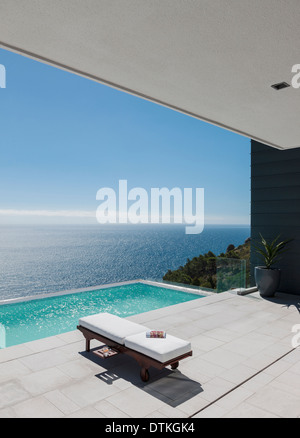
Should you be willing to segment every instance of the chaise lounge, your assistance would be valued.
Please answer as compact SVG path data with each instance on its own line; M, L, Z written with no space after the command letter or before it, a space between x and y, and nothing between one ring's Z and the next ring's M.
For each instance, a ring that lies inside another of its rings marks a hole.
M86 340L86 351L90 352L90 341L94 339L98 340L110 348L110 354L103 353L103 348L93 352L102 358L119 353L125 353L132 357L138 362L141 367L140 374L142 381L146 382L149 378L149 373L148 369L152 366L158 369L162 369L169 365L175 370L178 366L180 360L192 355L191 346L189 342L170 335L160 339L147 337L148 328L144 326L108 313L101 313L81 318L77 327L83 334Z

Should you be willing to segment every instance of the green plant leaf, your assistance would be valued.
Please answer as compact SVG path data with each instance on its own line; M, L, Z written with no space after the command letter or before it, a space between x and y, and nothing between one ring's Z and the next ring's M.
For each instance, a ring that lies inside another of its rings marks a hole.
M279 235L269 243L266 240L260 233L261 241L261 247L254 247L255 251L261 256L263 257L265 264L268 269L280 259L279 256L280 255L286 251L285 246L294 239L291 239L285 240L278 242L280 235Z

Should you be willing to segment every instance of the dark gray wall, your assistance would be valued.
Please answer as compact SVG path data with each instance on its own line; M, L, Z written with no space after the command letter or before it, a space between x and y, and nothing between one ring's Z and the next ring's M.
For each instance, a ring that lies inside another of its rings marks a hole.
M276 265L282 269L281 282L278 290L288 293L300 294L300 148L281 151L252 140L251 145L251 237L252 241L251 258L251 282L254 286L254 266L263 265L262 261L253 249L253 245L259 241L259 232L267 239L275 238L279 233L282 239L294 239L287 247L288 251L282 255L282 260Z

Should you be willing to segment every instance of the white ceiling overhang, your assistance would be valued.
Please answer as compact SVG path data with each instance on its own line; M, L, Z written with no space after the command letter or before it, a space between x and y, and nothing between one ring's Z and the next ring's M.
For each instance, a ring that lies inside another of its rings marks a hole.
M284 81L290 84L293 76L292 66L300 63L300 0L294 0L0 0L0 47L19 53L150 100L280 149L300 147L300 89L291 87L278 91L271 88L272 84Z

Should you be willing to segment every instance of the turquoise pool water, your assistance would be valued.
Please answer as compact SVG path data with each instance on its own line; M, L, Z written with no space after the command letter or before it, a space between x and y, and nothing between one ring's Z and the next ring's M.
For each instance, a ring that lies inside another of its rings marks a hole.
M75 330L80 317L101 312L107 312L124 317L204 297L200 295L141 283L135 283L89 291L81 292L9 304L0 305L0 348L6 347L70 331Z

